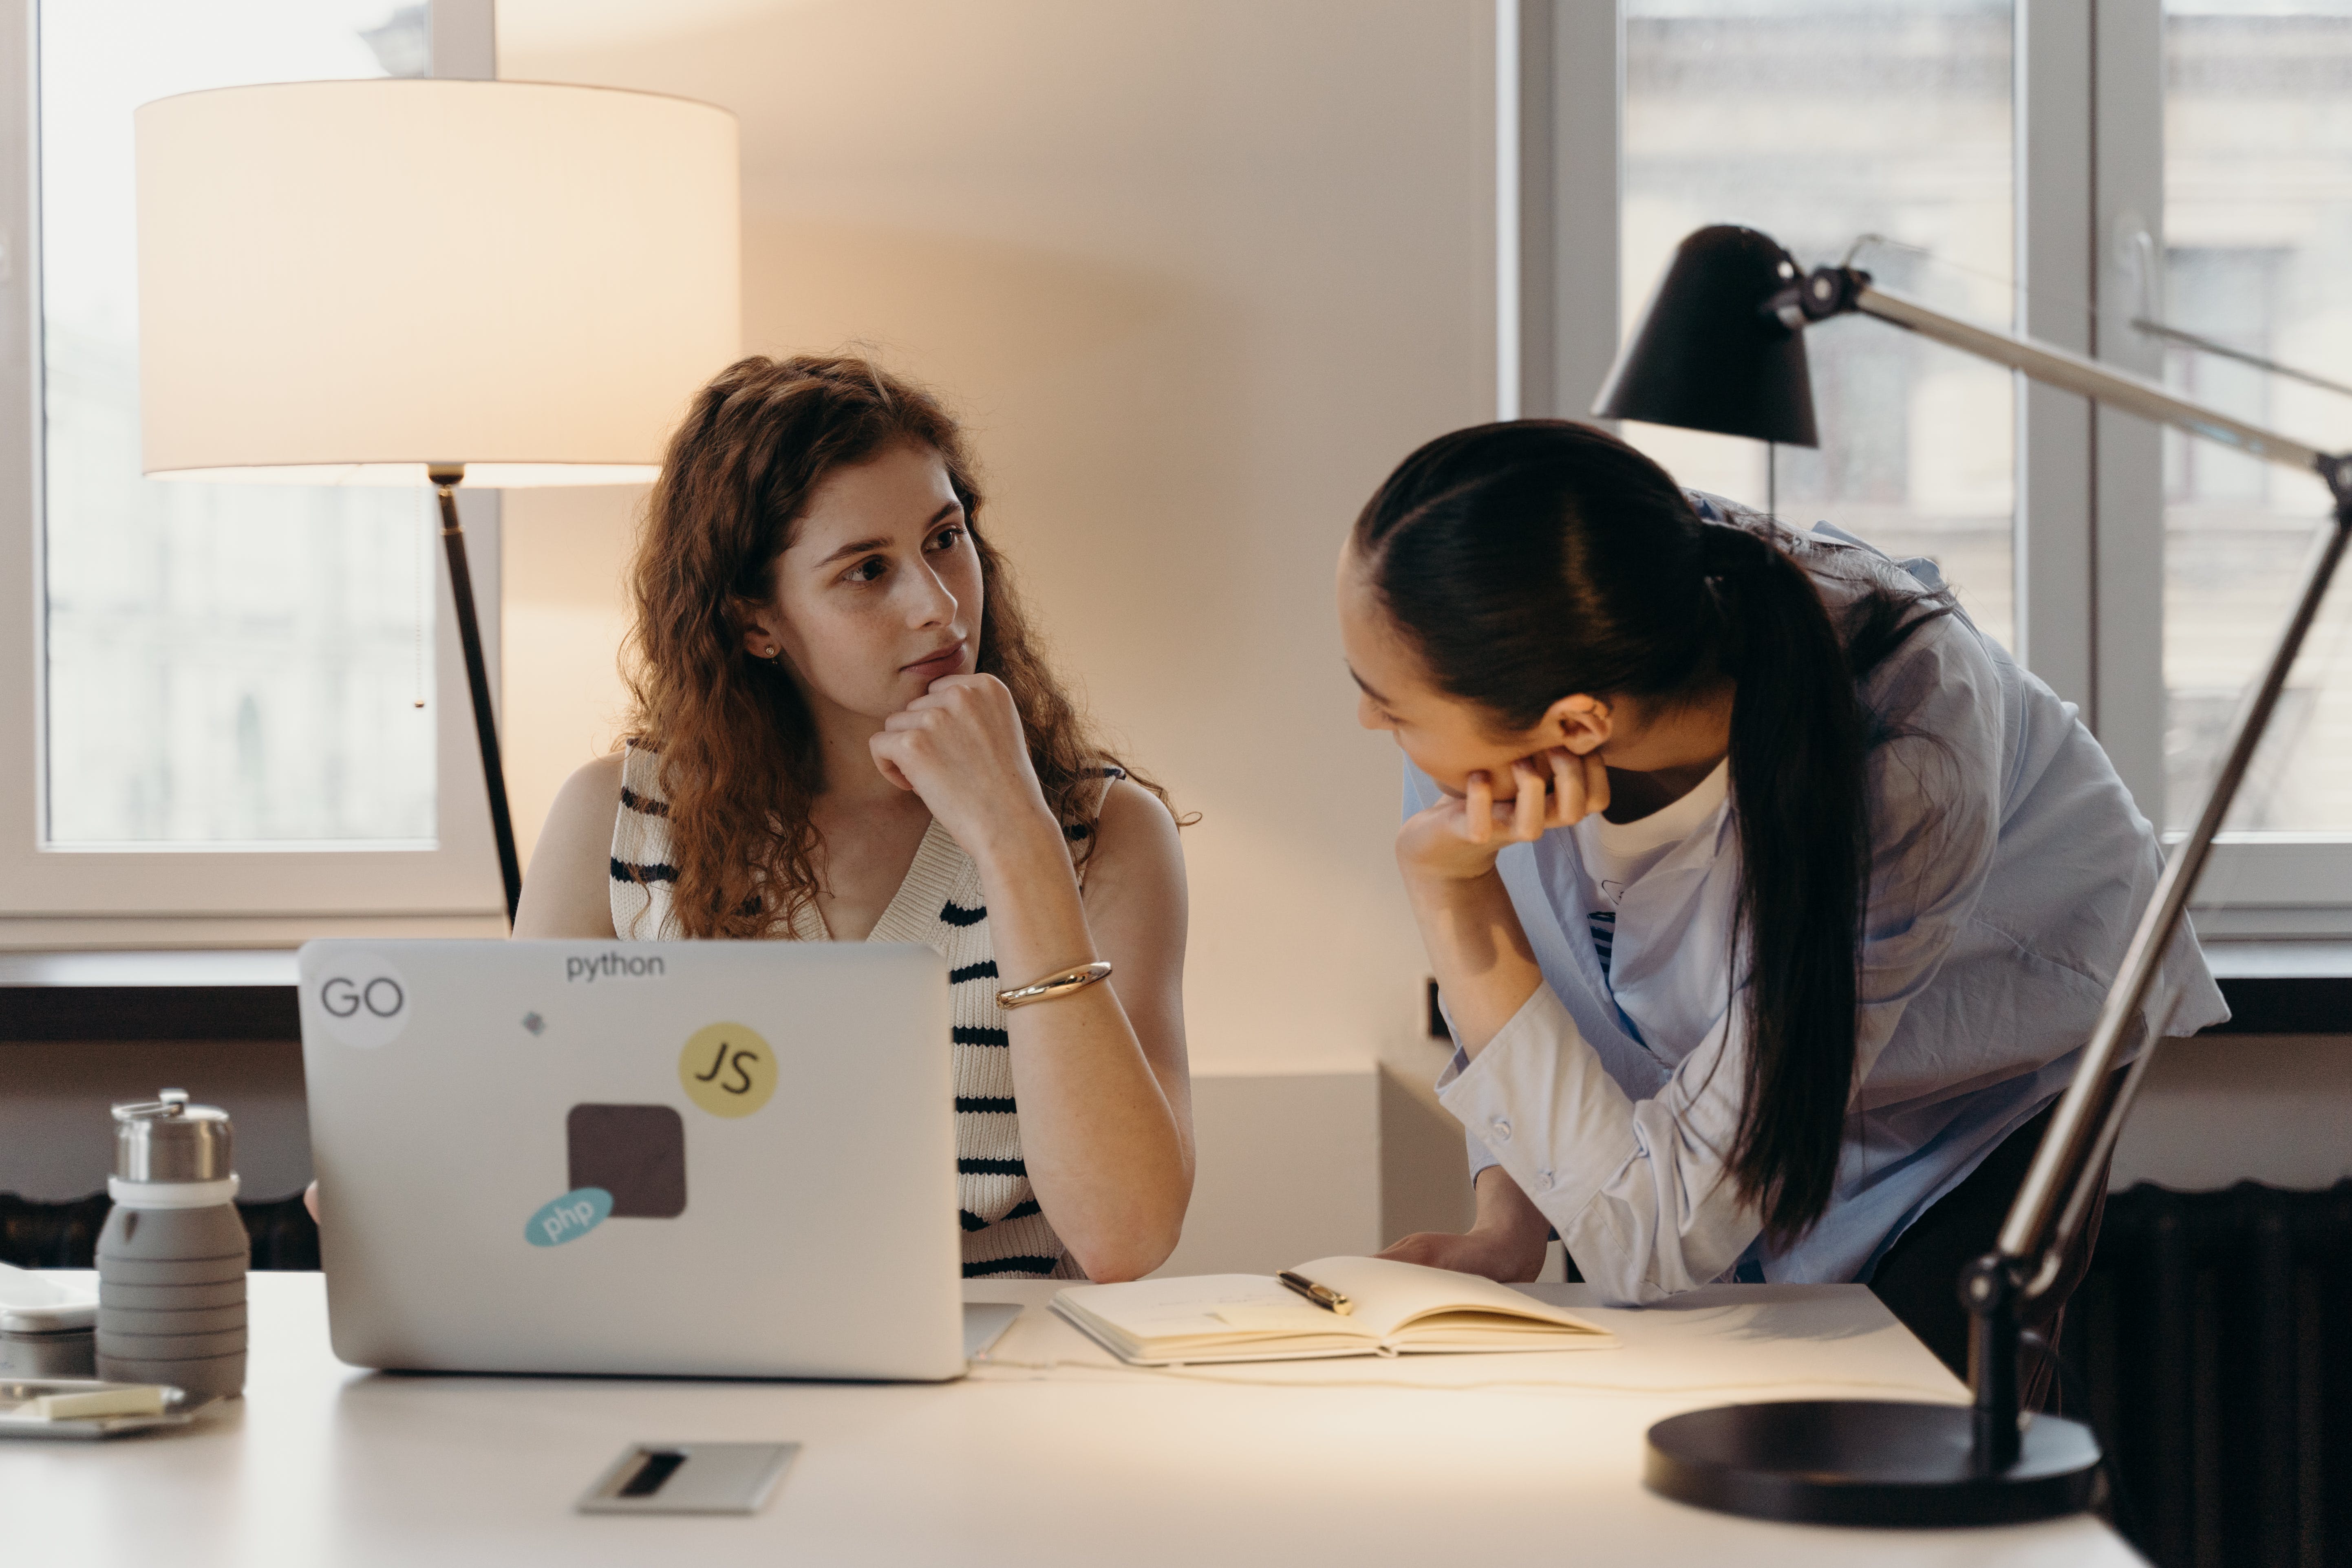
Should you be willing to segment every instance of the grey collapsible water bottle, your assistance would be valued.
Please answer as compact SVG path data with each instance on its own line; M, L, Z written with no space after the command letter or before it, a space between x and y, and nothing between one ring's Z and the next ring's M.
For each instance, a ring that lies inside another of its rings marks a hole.
M165 1089L155 1101L115 1105L116 1159L108 1191L115 1203L97 1245L100 1299L96 1326L96 1371L106 1380L178 1385L194 1399L240 1393L246 1371L247 1334L246 1278L251 1246L234 1202L237 1188L230 1121L219 1109L189 1104L185 1090Z

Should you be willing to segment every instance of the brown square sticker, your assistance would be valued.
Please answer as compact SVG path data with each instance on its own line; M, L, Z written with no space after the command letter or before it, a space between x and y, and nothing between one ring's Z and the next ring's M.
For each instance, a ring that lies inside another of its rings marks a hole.
M600 1187L613 1194L612 1217L674 1218L685 1210L687 1198L683 1121L669 1105L583 1104L574 1105L567 1118L570 1188Z

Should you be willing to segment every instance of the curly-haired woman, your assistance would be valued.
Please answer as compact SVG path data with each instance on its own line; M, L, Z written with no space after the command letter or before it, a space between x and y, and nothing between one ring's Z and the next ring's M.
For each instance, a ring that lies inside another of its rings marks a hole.
M978 530L982 500L958 426L930 395L855 357L748 358L698 394L669 447L633 571L635 617L626 667L635 700L625 748L580 768L560 793L537 846L516 924L517 937L927 941L951 964L959 1163L966 1275L1136 1278L1162 1263L1177 1240L1192 1179L1192 1146L1181 992L1186 920L1182 862L1164 793L1100 749L1042 658L1001 556ZM1007 1010L996 994L1107 961L1116 976Z

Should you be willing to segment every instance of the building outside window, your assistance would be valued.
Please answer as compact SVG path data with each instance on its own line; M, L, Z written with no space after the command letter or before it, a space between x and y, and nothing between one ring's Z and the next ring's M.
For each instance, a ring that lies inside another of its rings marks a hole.
M149 480L142 477L133 110L162 96L272 81L493 75L489 0L3 0L0 72L34 112L0 161L0 299L12 314L0 336L0 597L26 607L0 643L0 721L16 739L0 752L0 947L289 944L319 934L488 934L504 930L496 860L429 491ZM499 498L487 492L462 497L496 696Z
M2352 387L2352 5L2340 0L2168 0L2164 26L2165 313L2170 324ZM2263 662L2298 578L2324 500L2316 483L2191 437L2166 435L2165 674L2168 705L2167 815L2170 827L2187 827L2240 689ZM2290 833L2352 834L2352 585L2339 585L2312 632L2229 826ZM2334 451L2352 447L2352 392L2327 389L2178 346L2166 351L2166 378L2187 395Z
M2005 330L2011 328L2013 184L2012 6L2004 0L1956 0L1939 5L1757 4L1752 0L1628 0L1624 7L1622 310L1629 331L1681 237L1707 223L1739 223L1775 237L1808 267L1853 257L1884 282L1941 310ZM1823 518L1896 555L1934 557L1979 626L2005 642L2011 640L2014 491L2014 390L2008 372L1864 320L1829 322L1808 339L1822 446L1815 451L1637 425L1626 434L1690 486L1724 490L1803 526Z
M2146 7L2088 0L1624 0L1613 9L1501 0L1506 188L1504 365L1561 343L1548 411L1580 417L1681 238L1707 223L1739 222L1774 236L1807 267L1850 258L1888 288L1950 315L2082 351L2331 452L2352 444L2352 0L2174 0ZM1812 452L1634 424L1624 433L1687 483L1774 509L1797 527L1824 519L1895 554L1931 557L1976 623L2076 701L2149 816L2182 832L2200 803L2239 694L2271 648L2329 500L2319 480L2082 404L1874 321L1844 317L1808 332L1822 443ZM2209 935L2352 935L2352 584L2339 585L2311 637L2200 889L2200 922ZM2155 320L2311 374L2303 380L2160 339L2132 323ZM1528 267L1554 268L1549 318L1528 310ZM1513 166L1550 158L1552 213ZM1549 219L1550 257L1523 239ZM1606 329L1577 322L1606 308Z
M132 110L172 93L269 80L427 75L425 9L359 0L49 0L39 13L42 397L46 841L57 847L352 840L428 847L436 837L430 499L424 491L173 483L141 478Z

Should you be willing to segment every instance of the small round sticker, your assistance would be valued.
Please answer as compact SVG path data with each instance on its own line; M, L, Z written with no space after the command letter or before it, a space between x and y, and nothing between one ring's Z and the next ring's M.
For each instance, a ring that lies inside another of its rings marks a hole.
M373 1049L391 1043L405 1028L412 1008L405 980L397 968L381 955L346 950L337 953L326 967L329 972L317 979L311 996L331 1033L347 1046Z
M777 1066L773 1051L759 1034L738 1023L715 1023L698 1031L686 1041L679 1058L678 1074L688 1098L706 1111L723 1118L740 1118L755 1112L768 1102L777 1084Z

